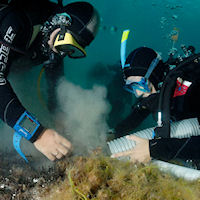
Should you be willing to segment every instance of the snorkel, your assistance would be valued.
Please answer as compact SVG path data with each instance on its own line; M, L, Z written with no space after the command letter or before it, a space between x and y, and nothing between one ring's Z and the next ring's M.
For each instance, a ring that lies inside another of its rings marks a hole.
M120 51L121 61L122 70L124 70L124 68L128 66L128 67L131 65L126 65L125 67L126 57L126 46L128 38L128 36L130 32L130 30L124 30L122 35L121 42L121 47Z
M121 61L121 67L123 72L126 67L130 67L130 64L126 64L125 66L126 58L126 47L128 38L130 31L129 29L125 30L124 30L122 34L121 43L120 53ZM136 94L135 88L133 88L131 83L127 82L129 81L125 79L127 78L124 77L125 84L124 89L129 92L132 93L137 97L137 92Z
M144 77L142 77L140 81L136 82L138 81L132 82L131 80L127 80L127 77L124 76L125 85L124 88L127 91L134 94L137 98L140 97L137 93L136 89L137 90L142 91L142 92L147 93L151 92L150 87L149 89L149 84L148 80L153 71L158 64L161 59L161 57L157 52L157 57L153 59L153 60L149 66L147 71ZM131 66L131 63L126 64L126 46L128 37L130 30L124 30L122 35L121 44L120 54L121 58L121 65L123 73L125 72L123 71L130 69L130 67L133 67L133 71L135 66ZM134 56L133 57L134 59Z
M124 89L129 92L134 94L137 98L139 97L136 91L137 90L139 90L143 92L150 92L149 88L148 87L148 82L144 79L146 78L142 78L141 81L137 82L132 82L128 80L124 77L125 84ZM124 69L130 67L130 64L125 64L126 60L126 47L128 38L130 31L130 30L126 29L128 30L124 30L122 35L121 42L120 57L121 55L121 63L122 71L124 71Z

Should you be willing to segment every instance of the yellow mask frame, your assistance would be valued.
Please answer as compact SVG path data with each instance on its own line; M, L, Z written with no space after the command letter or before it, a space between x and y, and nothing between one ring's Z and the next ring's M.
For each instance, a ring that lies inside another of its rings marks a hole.
M62 52L67 54L70 58L82 58L87 56L86 52L83 47L81 47L71 34L68 32L67 31L64 35L60 33L57 35L53 45L58 52Z

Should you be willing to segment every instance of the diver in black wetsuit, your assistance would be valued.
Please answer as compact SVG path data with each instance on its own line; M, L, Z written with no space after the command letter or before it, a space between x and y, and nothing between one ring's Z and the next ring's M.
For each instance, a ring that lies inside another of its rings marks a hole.
M0 4L0 95L0 118L11 127L15 130L16 133L33 143L38 150L51 160L59 159L71 151L71 143L60 135L54 130L43 127L41 123L30 114L21 104L7 79L10 67L21 67L25 62L27 67L44 63L47 79L50 86L50 92L55 92L54 89L58 78L63 75L63 59L66 55L72 58L80 58L86 56L85 47L91 43L97 33L99 21L99 17L97 12L90 3L84 2L79 2L71 3L63 7L60 0L58 5L47 0L13 0L7 5ZM49 103L49 109L54 110L54 101Z
M159 55L152 49L145 47L134 49L126 59L124 65L122 63L122 68L125 84L124 88L128 91L136 95L140 100L133 106L133 110L129 116L116 126L115 131L115 136L118 137L124 136L132 132L151 112L156 119L158 112L162 113L162 121L158 120L161 126L154 129L154 139L148 140L135 136L129 136L129 139L136 141L136 147L129 151L113 155L113 157L130 156L133 162L147 162L152 158L164 160L169 160L177 158L184 159L200 159L200 136L195 136L188 138L180 139L174 138L170 138L170 125L169 121L177 121L190 118L198 118L199 122L200 112L200 94L200 54L196 54L189 48L187 58L176 59L171 56L169 60L164 64ZM174 68L170 70L170 66Z

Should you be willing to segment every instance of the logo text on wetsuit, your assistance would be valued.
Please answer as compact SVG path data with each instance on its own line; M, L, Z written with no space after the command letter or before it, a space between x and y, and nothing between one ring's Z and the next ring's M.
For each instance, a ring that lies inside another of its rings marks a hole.
M6 80L4 76L4 71L5 71L8 60L8 54L9 56L10 49L7 45L1 44L0 49L0 85L4 85L6 84ZM13 40L16 35L14 32L12 27L10 26L7 30L5 36L4 35L4 40L8 43L12 43Z

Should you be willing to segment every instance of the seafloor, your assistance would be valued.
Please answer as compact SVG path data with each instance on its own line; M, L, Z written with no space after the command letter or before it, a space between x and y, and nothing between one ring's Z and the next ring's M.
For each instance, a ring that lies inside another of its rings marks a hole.
M87 200L91 199L96 200L165 200L200 200L200 180L189 182L182 179L176 178L168 174L159 171L156 166L150 165L134 165L129 162L121 161L100 155L91 155L87 157L77 157L65 158L64 160L56 162L54 167L47 169L36 170L32 168L23 161L18 159L15 155L1 153L0 158L0 200L82 200Z

